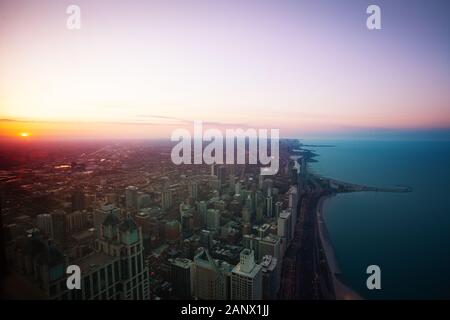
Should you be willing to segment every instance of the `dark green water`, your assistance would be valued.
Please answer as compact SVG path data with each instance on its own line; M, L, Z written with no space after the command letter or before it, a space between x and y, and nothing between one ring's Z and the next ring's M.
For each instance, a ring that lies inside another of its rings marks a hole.
M344 282L364 297L370 299L419 299L450 298L450 141L397 141L303 141L307 144L331 144L335 146L331 148L310 147L320 155L316 158L319 162L310 165L310 169L323 175L350 182L375 186L407 185L413 188L413 193L376 193L372 192L345 194L339 195L327 201L324 207L325 219L342 274ZM382 290L368 290L366 286L366 267L372 264L380 265Z

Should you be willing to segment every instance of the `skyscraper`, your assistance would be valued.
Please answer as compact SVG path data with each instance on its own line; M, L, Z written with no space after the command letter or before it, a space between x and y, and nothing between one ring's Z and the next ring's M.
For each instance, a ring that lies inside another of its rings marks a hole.
M66 215L65 211L61 210L55 210L55 211L51 213L52 218L53 230L53 238L60 244L64 246L66 237L66 220L65 215Z
M25 239L25 248L32 247L33 251L23 250L17 254L17 266L21 273L29 276L32 284L36 285L36 289L42 292L43 296L51 299L66 300L80 300L141 299L145 300L149 299L149 287L148 270L145 265L143 255L142 235L141 231L130 217L122 221L115 213L109 212L101 225L101 232L95 244L95 251L81 258L70 262L70 264L77 265L81 270L81 290L68 290L66 282L68 276L65 272L68 262L65 256L53 245L52 241L40 239L37 235L32 234L31 237Z
M172 190L170 189L166 189L162 192L161 197L161 207L163 210L167 210L171 208L173 204L173 197Z
M242 210L242 219L244 223L251 223L251 211L246 207L245 206Z
M277 218L278 218L282 210L282 203L281 201L277 201L275 204L275 210L274 217Z
M175 294L180 298L184 299L188 299L192 298L193 292L194 270L193 261L188 259L181 258L177 258L170 261L170 280L172 284Z
M189 191L189 197L193 199L193 200L197 200L198 196L198 182L194 180L191 180L188 185Z
M81 231L85 229L87 223L87 219L86 212L84 211L74 211L76 212L72 212L65 215L65 219L66 221L65 226L67 234L72 234L72 233L77 231Z
M80 211L85 209L85 195L82 189L77 189L72 192L71 197L72 211Z
M274 235L269 235L267 236L262 238L259 242L259 249L258 256L259 260L258 261L264 257L264 256L269 255L275 258L280 259L281 257L281 241L279 237Z
M269 255L266 255L262 257L261 265L262 269L263 287L263 299L268 300L272 300L276 299L280 286L281 280L281 266L278 259Z
M136 225L133 219L129 216L122 221L113 213L109 213L103 222L101 236L97 243L97 250L102 253L112 257L119 262L119 268L118 279L114 278L115 281L119 281L121 285L116 287L117 292L116 296L121 299L141 299L145 300L149 299L148 269L145 265L144 258L144 249L142 241L142 229ZM102 279L100 277L100 285Z
M216 209L208 209L207 212L207 230L214 231L218 231L220 227L220 211Z
M138 207L138 188L134 186L128 186L125 190L125 199L126 207L129 209L137 209Z
M208 250L211 248L213 239L211 231L207 230L201 230L200 237L200 244L205 248Z
M149 207L151 203L151 199L149 194L143 193L139 193L138 196L138 209L141 209Z
M223 166L221 165L216 167L216 173L217 177L220 182L221 186L222 185L225 183L226 177L226 168Z
M98 235L100 234L101 226L103 222L108 214L112 213L118 216L120 212L120 209L116 207L112 204L106 204L95 210L93 214L93 223Z
M281 238L282 244L282 255L283 257L288 245L288 244L291 239L292 235L291 216L291 211L292 210L288 209L287 210L283 210L280 214L277 225L277 233L280 238Z
M36 223L39 230L44 234L49 237L53 238L53 224L52 215L48 214L38 214L36 218Z
M256 264L254 260L254 252L249 249L243 249L240 255L240 262L233 268L231 278L231 300L262 300L262 270L261 266Z
M207 250L201 250L194 258L195 273L194 274L194 291L195 297L201 300L228 300L230 297L230 281L232 266L226 262L212 259Z
M202 226L206 226L207 220L207 203L204 201L199 201L201 202L197 202L197 210L200 216L201 220L201 222Z
M190 212L186 212L181 215L180 224L181 222L181 230L183 238L187 238L191 236L193 233L193 214Z
M288 192L289 198L289 207L291 210L292 217L291 220L292 220L291 225L291 231L292 237L294 234L294 230L297 222L298 204L298 191L296 186L291 186Z
M259 175L258 178L258 189L261 190L262 190L263 187L264 177L263 175Z
M271 196L267 196L266 199L266 216L270 218L273 217L273 200Z
M241 189L241 185L239 180L238 182L235 183L235 189L234 193L236 194L240 194Z

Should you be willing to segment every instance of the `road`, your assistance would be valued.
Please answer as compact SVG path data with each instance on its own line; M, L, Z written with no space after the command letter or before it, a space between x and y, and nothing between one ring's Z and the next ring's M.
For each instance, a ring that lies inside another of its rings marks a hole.
M299 215L297 224L295 230L294 237L287 250L283 261L282 272L283 277L279 294L279 298L292 300L305 299L309 300L324 299L334 299L335 297L331 276L320 240L316 216L316 210L319 199L325 192L316 181L310 180L307 186L307 190L304 194L299 205Z

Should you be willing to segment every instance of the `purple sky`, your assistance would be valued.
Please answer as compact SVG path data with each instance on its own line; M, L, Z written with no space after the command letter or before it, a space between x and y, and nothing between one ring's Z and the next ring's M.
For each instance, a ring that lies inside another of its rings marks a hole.
M450 21L447 16L450 6L446 1L192 1L30 1L17 0L0 2L0 118L25 121L76 122L140 123L177 124L195 120L280 129L283 136L298 136L360 130L450 128ZM382 30L369 31L366 27L366 8L370 3L381 6ZM66 8L70 3L81 7L81 30L71 31L66 28ZM155 129L151 134L166 136L165 132Z

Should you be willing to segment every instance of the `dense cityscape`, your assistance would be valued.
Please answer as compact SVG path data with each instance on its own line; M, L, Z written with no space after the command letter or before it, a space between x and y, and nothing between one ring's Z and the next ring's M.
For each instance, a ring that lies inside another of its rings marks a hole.
M64 316L86 301L115 300L110 304L128 314L122 305L138 299L151 315L158 308L164 315L218 317L237 315L268 317L287 313L283 306L292 305L295 314L309 303L316 317L322 311L316 302L324 300L368 300L450 299L450 232L450 165L450 91L449 0L346 1L132 0L92 1L0 0L0 301L24 300L45 307L58 301ZM33 315L48 313L29 308Z
M303 190L307 190L306 161L310 153L302 149L298 140L282 140L280 144L280 170L276 176L261 176L258 165L174 165L170 159L170 145L162 142L121 142L82 147L74 143L71 152L56 148L40 157L31 153L30 159L17 157L15 161L24 162L12 169L2 171L2 232L5 236L6 259L10 270L8 277L15 285L9 287L11 296L24 298L75 299L265 299L292 298L299 280L297 276L283 270L293 269L290 244L296 233ZM66 268L70 265L79 265L82 275L82 290L69 290L66 285ZM312 298L322 297L319 292L305 291ZM308 279L312 286L320 272Z

